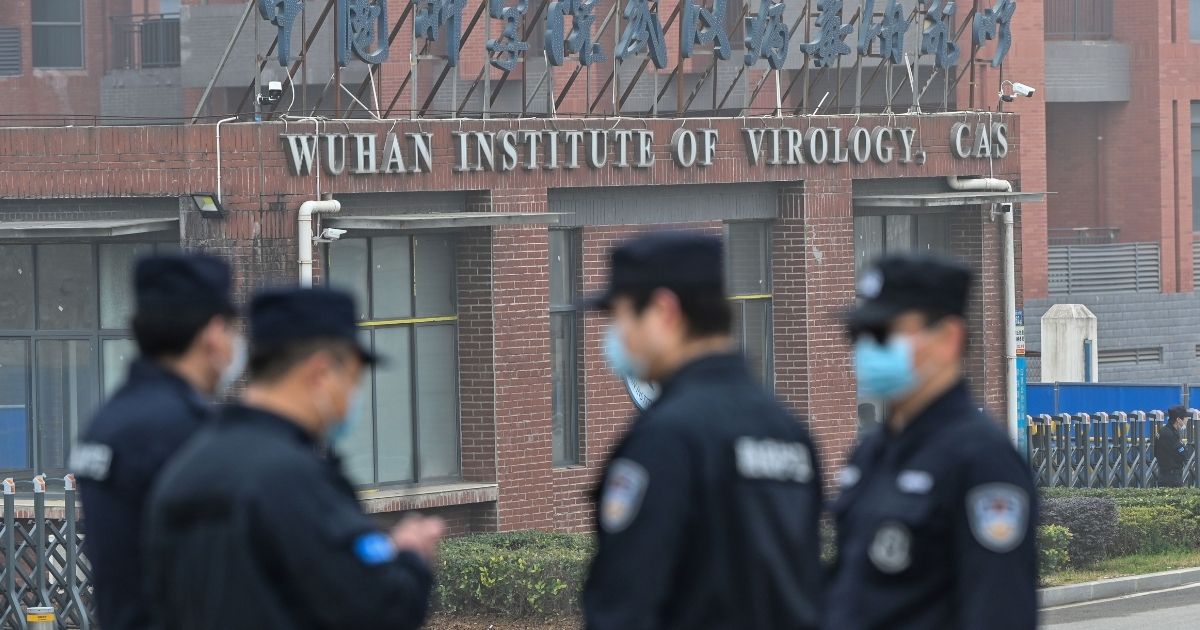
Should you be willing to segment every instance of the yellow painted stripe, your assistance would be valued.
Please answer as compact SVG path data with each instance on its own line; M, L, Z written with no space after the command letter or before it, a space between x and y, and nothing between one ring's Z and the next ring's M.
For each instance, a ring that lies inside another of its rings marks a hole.
M37 614L29 613L26 618L27 622L52 622L56 621L55 614Z
M731 296L726 299L733 301L764 300L772 299L772 294L749 294L747 295L741 295Z
M358 325L362 327L373 327L403 325L445 322L454 322L458 320L457 316L453 315L451 316L441 316L417 318L412 318L388 320L379 320L360 322Z

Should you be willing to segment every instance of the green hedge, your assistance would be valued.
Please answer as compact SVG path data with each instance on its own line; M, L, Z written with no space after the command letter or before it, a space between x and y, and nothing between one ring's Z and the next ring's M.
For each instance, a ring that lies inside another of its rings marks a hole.
M1037 532L1038 564L1039 574L1043 575L1066 568L1069 564L1069 547L1072 536L1071 532L1065 527L1056 525L1044 525L1038 527Z
M579 596L593 552L592 536L526 531L501 534L486 534L446 540L441 546L434 602L435 610L442 613L479 615L500 614L511 617L552 616L576 614L580 609Z
M1122 489L1054 489L1042 490L1042 522L1067 526L1072 536L1068 562L1073 566L1083 566L1105 557L1200 549L1200 489L1189 488ZM1107 501L1117 507L1112 518L1104 517L1093 507ZM1100 552L1102 541L1108 541Z

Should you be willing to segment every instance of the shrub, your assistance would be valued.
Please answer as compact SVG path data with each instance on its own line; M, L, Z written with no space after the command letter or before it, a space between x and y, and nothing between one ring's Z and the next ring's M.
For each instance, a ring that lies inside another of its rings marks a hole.
M1146 489L1134 488L1088 489L1044 488L1040 491L1043 498L1088 497L1110 498L1117 502L1118 508L1133 507L1170 506L1200 518L1200 488L1150 488Z
M1106 558L1115 541L1117 533L1117 504L1112 498L1083 496L1068 496L1064 497L1043 499L1041 506L1041 524L1063 526L1072 534L1068 550L1069 558L1073 566L1086 566Z
M1065 527L1057 525L1044 525L1037 528L1038 568L1040 575L1045 575L1065 568L1069 563L1069 546L1072 536L1071 532Z
M527 531L502 534L487 534L447 540L441 546L434 603L435 610L445 613L478 615L499 614L510 617L550 616L576 614L580 609L579 597L593 551L591 536Z
M1171 505L1120 507L1118 517L1118 532L1113 551L1117 555L1151 554L1180 549L1196 547L1200 530L1200 520L1191 514Z

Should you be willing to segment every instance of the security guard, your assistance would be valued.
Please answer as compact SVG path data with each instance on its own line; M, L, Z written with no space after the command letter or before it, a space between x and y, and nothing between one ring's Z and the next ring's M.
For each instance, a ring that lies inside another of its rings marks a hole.
M1181 405L1170 407L1167 416L1167 420L1159 431L1154 448L1158 471L1159 487L1182 487L1182 472L1186 457L1186 450L1182 440L1182 435L1187 423L1187 409Z
M606 466L598 497L598 551L585 586L583 599L588 630L715 629L807 629L819 627L821 592L818 528L822 492L816 455L806 430L753 379L730 339L731 313L723 291L721 245L718 239L683 233L656 233L631 240L611 253L611 276L608 291L590 303L612 315L604 351L617 374L661 383L661 394L631 427Z
M130 367L128 380L98 412L71 453L70 467L79 480L86 527L85 552L92 565L98 621L105 630L142 629L150 622L143 592L142 555L143 510L152 484L169 458L210 417L210 408L205 399L236 374L238 342L234 331L230 273L226 263L204 255L171 255L142 259L134 269L135 311L131 327L141 355Z
M267 628L363 628L416 629L424 621L431 585L431 562L445 525L440 519L412 516L385 533L361 510L351 485L342 474L336 458L322 458L317 451L344 433L359 409L360 377L376 357L359 343L353 301L347 294L323 289L280 289L257 294L250 308L251 350L248 385L240 403L222 410L215 423L200 432L166 468L151 497L148 526L148 561L154 619L161 627L176 630L257 630Z
M840 495L833 504L838 533L838 556L829 591L826 628L840 630L886 629L891 630L1033 630L1036 626L1035 495L1030 472L1001 429L980 410L963 377L962 361L967 339L965 315L972 273L957 263L926 257L887 257L860 278L860 304L848 314L848 330L855 343L855 365L860 396L887 401L882 429L864 437L840 477Z

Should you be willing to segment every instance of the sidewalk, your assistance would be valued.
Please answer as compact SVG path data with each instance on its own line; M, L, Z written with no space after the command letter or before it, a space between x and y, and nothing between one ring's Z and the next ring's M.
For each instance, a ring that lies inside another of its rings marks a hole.
M1166 589L1192 583L1200 583L1200 568L1189 568L1150 574L1123 577L1041 589L1038 593L1039 608L1043 609L1078 603L1118 597Z

